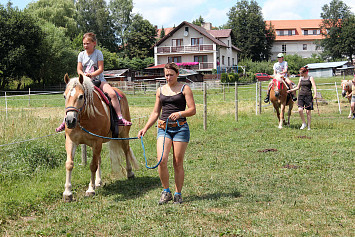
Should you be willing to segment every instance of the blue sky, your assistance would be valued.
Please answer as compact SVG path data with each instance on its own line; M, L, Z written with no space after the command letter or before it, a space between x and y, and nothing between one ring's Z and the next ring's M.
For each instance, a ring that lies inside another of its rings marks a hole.
M133 13L140 13L146 19L150 21L153 25L157 25L160 29L163 25L164 28L180 24L183 20L190 22L196 19L201 15L207 22L211 22L213 26L219 26L225 24L228 19L227 14L231 7L235 6L238 0L133 0L134 4ZM264 20L286 20L309 19L319 19L322 11L322 5L331 3L331 0L312 0L308 1L302 0L289 0L285 1L277 0L256 0L262 9ZM13 6L16 6L20 9L24 9L28 3L37 1L35 0L12 0ZM342 0L351 8L354 13L355 11L355 0ZM8 0L0 0L0 4L5 5L7 4Z

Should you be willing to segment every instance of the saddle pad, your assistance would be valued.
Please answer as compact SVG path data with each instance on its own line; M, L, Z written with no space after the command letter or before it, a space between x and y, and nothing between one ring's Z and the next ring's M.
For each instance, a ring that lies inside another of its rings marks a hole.
M95 90L99 93L103 101L108 105L110 104L110 103L107 97L103 92L101 89L96 86L94 86ZM122 98L123 97L120 93L115 90L115 92L118 97L118 99Z

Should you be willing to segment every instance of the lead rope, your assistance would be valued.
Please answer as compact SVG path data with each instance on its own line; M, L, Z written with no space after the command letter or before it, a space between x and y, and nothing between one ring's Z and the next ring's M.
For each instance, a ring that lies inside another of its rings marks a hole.
M150 167L147 163L148 163L147 158L145 152L145 148L143 140L143 136L141 136L141 143L143 151L143 155L145 160L145 164L146 168L150 169L154 169L158 167L160 164L162 160L165 148L165 141L167 130L169 118L166 121L165 131L164 133L163 148L161 157L158 163L154 166ZM85 132L89 134L100 138L112 140L130 140L139 139L138 137L120 138L113 138L101 136L93 133L87 130L78 123L79 127ZM180 125L177 120L177 124L180 128L182 126Z

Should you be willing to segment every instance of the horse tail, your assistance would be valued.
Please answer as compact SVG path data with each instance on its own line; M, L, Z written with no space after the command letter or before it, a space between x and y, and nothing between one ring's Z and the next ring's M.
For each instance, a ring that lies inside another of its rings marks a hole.
M116 174L119 178L121 178L125 177L126 173L125 167L123 165L123 158L125 155L122 146L121 141L113 140L112 139L109 143L109 150L111 162L111 165L112 173Z
M130 148L128 155L129 162L130 162L133 168L133 169L137 170L139 169L139 165L137 160L134 154L132 149Z

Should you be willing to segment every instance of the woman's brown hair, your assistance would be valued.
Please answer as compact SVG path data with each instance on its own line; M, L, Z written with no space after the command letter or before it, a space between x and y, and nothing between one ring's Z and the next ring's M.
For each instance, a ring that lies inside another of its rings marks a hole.
M301 67L299 71L303 73L308 72L308 66L303 66L305 67Z
M174 70L178 75L179 71L179 67L173 62L165 64L164 69L170 69Z

